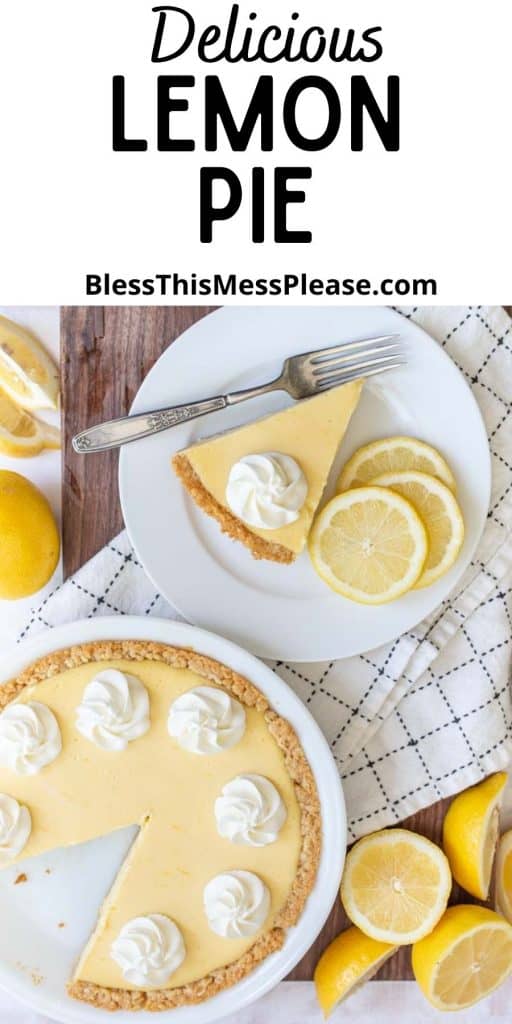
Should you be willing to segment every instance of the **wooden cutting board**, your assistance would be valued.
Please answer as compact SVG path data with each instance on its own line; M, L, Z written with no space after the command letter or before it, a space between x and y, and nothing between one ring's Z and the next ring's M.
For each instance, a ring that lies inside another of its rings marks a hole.
M117 487L117 452L85 457L77 455L72 448L71 439L74 434L92 424L127 413L139 387L151 367L164 349L190 325L211 311L215 307L176 307L154 308L124 307L65 307L62 311L61 344L62 394L64 430L63 463L63 550L65 575L71 574L110 540L123 526ZM295 980L310 980L321 950L348 924L338 899L326 925L311 949L289 977ZM443 820L449 801L442 801L408 819L404 825L439 842ZM379 977L385 979L407 979L412 977L409 950L403 948L381 970ZM455 888L454 901L474 902Z

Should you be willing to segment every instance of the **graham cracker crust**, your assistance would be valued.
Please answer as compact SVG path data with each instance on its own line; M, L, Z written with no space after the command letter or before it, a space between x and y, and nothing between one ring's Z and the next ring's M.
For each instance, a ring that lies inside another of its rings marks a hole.
M215 519L219 523L221 530L233 539L242 543L248 548L255 559L265 559L284 564L289 564L295 560L297 556L293 551L278 543L266 540L253 533L243 522L217 501L214 497L205 487L193 468L186 454L179 452L172 458L172 464L175 472L194 501L206 514Z

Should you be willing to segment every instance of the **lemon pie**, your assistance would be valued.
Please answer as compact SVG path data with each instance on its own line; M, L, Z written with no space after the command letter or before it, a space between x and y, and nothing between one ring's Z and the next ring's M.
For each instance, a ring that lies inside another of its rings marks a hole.
M244 544L255 558L287 563L294 561L304 548L334 460L360 396L363 381L355 381L328 391L267 417L209 439L203 440L176 454L173 459L174 470L193 499L202 510L216 519L225 533Z
M162 1010L203 1001L240 980L282 945L287 928L297 922L314 883L320 853L321 821L314 777L294 731L253 684L224 665L191 650L141 641L110 641L78 646L49 655L0 688L0 863L2 869L26 857L100 837L130 825L139 825L138 834L100 911L96 927L77 964L68 988L71 996L103 1009Z

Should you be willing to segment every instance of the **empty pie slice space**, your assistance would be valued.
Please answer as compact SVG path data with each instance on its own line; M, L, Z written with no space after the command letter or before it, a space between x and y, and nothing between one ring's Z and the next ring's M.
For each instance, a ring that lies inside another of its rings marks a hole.
M334 460L360 397L363 382L359 380L332 389L264 418L195 444L177 453L172 460L175 471L195 503L206 513L216 519L224 533L244 544L255 558L290 564L303 551Z
M287 927L297 922L315 880L320 853L321 820L315 780L295 732L251 682L213 659L187 649L143 641L102 641L69 648L41 659L0 690L0 866L105 835L124 827L138 825L139 831L98 916L97 924L69 982L71 996L105 1009L163 1010L204 1000L242 979L283 943Z

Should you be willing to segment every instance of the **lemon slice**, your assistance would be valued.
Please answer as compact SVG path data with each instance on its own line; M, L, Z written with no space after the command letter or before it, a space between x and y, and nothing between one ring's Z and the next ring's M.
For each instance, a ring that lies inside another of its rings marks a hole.
M31 457L37 455L45 448L51 448L55 449L60 447L60 433L56 428L37 419L29 413L22 410L4 393L0 392L0 452L12 457Z
M317 999L326 1018L332 1011L353 992L373 976L379 969L393 954L398 947L394 945L378 942L367 936L356 927L352 926L343 932L326 948L315 969L314 977Z
M59 395L59 380L58 369L37 338L29 331L5 317L0 316L0 385L11 398L25 409L49 408L57 410Z
M364 485L384 473L411 470L415 470L427 473L436 477L454 492L456 488L455 480L448 464L438 451L426 443L410 437L398 436L375 441L357 450L345 465L338 481L337 491L342 491L352 487Z
M456 881L468 892L476 898L486 900L488 896L499 829L499 810L507 777L506 773L501 772L491 776L482 782L466 790L454 799L445 817L443 828L443 847L450 863L452 873Z
M458 504L451 490L436 478L418 471L402 471L383 474L372 481L373 485L391 488L409 501L419 514L426 528L429 542L429 550L424 570L414 587L422 588L430 585L443 576L454 564L460 552L464 538L464 521Z
M341 897L347 915L363 932L378 941L398 945L409 944L423 937L433 929L446 909L452 883L448 860L440 848L424 837L403 829L390 829L375 833L358 841L348 854L341 886Z
M427 534L422 521L411 504L393 491L378 487L364 487L345 492L333 498L317 517L310 535L309 548L313 566L326 583L343 596L365 604L382 604L396 599L413 587L422 573L428 551Z
M472 905L460 905L449 908L433 932L414 945L412 952L412 965L417 982L430 1003L439 1010L457 1010L471 1006L497 988L512 972L512 926L490 909Z
M512 924L512 829L502 836L498 844L496 860L496 909Z

